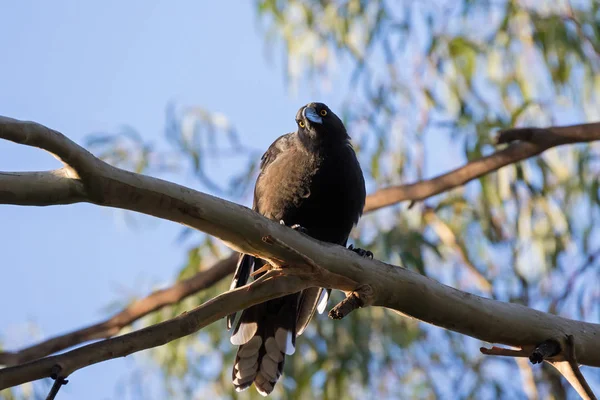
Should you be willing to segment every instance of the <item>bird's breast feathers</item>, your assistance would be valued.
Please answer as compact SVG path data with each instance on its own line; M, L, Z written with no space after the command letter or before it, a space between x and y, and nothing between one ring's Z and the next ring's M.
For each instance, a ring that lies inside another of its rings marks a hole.
M274 143L270 154L266 155L268 162L263 162L263 168L255 186L255 209L270 219L283 219L290 223L302 223L302 221L287 221L290 217L310 211L315 216L329 216L333 218L340 213L346 214L356 222L364 204L353 204L351 198L361 198L361 193L364 193L364 181L354 151L348 141L320 153L309 151L294 142L294 137L284 137L280 139L283 143Z

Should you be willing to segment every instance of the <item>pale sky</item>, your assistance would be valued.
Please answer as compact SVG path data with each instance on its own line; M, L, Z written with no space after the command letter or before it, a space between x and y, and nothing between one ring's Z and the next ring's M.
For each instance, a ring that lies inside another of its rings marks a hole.
M62 132L79 143L91 132L116 132L124 124L130 125L148 139L164 144L165 106L173 100L184 106L198 105L225 114L234 125L245 128L239 133L245 143L263 150L276 137L294 128L294 115L300 105L312 100L310 93L300 90L295 97L286 89L281 64L281 52L275 50L270 60L251 2L229 1L208 2L186 1L104 1L99 3L74 1L6 1L0 7L0 44L3 54L0 64L0 115L39 122ZM136 228L124 224L120 214L110 209L81 204L68 206L36 208L0 205L0 269L3 289L0 293L0 304L11 304L0 315L0 342L10 350L95 322L111 314L105 309L114 301L149 293L155 286L170 283L184 262L186 248L175 242L181 227L172 223L144 217ZM117 396L117 385L123 385L136 366L134 357L107 362L77 371L60 394L60 399L108 399ZM60 166L55 159L43 151L0 141L0 171L53 169ZM192 178L179 175L177 181L198 187Z

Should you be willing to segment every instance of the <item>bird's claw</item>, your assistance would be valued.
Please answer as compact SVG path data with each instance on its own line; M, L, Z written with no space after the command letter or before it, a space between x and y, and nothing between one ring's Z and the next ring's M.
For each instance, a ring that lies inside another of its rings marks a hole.
M348 249L354 252L360 256L366 258L373 259L373 254L371 251L362 249L360 248L355 248L352 244L348 246Z
M307 229L298 224L295 224L291 226L291 229L295 230L301 233L307 234Z
M307 229L303 227L299 224L295 224L290 227L290 228L297 231L301 233L307 234ZM279 221L281 225L286 225L284 220L281 220Z

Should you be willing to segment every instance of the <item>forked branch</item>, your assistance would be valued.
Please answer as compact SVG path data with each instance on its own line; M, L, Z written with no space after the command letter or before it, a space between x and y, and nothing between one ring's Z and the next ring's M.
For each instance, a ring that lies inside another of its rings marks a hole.
M412 184L396 186L380 190L368 196L364 213L368 213L383 207L406 201L417 201L450 190L479 177L493 172L502 167L536 155L545 150L559 144L582 142L600 139L598 123L545 129L518 128L501 132L497 139L498 144L505 144L519 140L527 143L514 144L508 148L469 163L444 175ZM89 341L113 336L123 328L150 313L168 305L176 303L210 286L215 282L233 272L236 256L231 256L190 278L142 298L107 320L49 339L16 352L0 352L0 365L14 365L52 354ZM11 192L0 193L0 203L26 205L55 205L86 201L86 193L83 185L72 168L66 167L46 172L0 172L0 187L11 187ZM482 290L489 290L489 283L472 268ZM207 276L213 274L219 278L212 280Z
M34 123L26 123L7 118L0 118L0 138L48 150L68 164L62 170L29 174L0 174L0 204L44 205L84 202L136 211L177 222L205 232L222 240L235 250L258 256L267 260L281 260L290 265L304 264L311 259L323 270L342 279L319 285L351 292L361 287L369 287L372 293L369 300L373 305L387 307L420 320L492 343L499 343L520 348L530 353L541 343L548 340L559 341L570 334L575 338L574 351L583 365L600 366L600 325L570 320L515 304L499 302L456 290L416 273L377 261L365 259L340 246L322 243L268 220L245 207L162 180L124 171L104 163L59 133ZM232 312L248 306L248 297L239 290L212 299L196 311L203 318L183 321L181 317L130 334L89 345L64 354L0 370L0 389L46 376L54 365L60 365L63 378L75 370L91 363L159 345L192 332ZM414 194L413 199L423 199L423 193L435 194L508 164L539 153L554 145L600 139L599 123L533 131L512 131L518 138L530 141L510 145L507 149L468 164L452 173L424 182L423 191ZM263 285L265 292L253 299L259 302L287 293L270 284ZM381 208L382 198L387 202L403 200L406 193L389 192L376 203L371 199L367 209ZM44 193L25 183L54 179L54 184L40 183ZM286 246L261 241L265 236L277 239ZM213 303L224 296L228 300L217 310ZM308 283L296 277L294 291ZM567 359L564 346L554 360ZM287 275L281 280L295 278Z

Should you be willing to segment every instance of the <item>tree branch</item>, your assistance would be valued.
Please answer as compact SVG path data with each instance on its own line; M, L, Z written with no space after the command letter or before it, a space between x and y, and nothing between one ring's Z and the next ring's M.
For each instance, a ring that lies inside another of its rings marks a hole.
M331 319L343 319L351 312L357 309L371 305L373 300L373 289L368 285L361 285L353 291L347 294L345 299L335 306L328 314Z
M60 378L56 377L54 382L48 395L45 400L54 400L60 389L60 388L68 383L68 380L63 379L65 378Z
M0 172L0 202L6 204L31 205L37 206L44 205L53 205L70 204L85 201L87 196L84 188L76 173L70 167L65 167L57 170L42 172Z
M547 361L559 371L584 400L595 400L597 399L583 375L580 370L576 354L576 350L573 335L567 335L564 342L565 346L565 361Z
M69 179L79 181L83 189L77 189L77 196L61 195L62 203L82 201L139 212L180 223L205 232L222 240L235 250L258 256L275 265L305 265L309 259L323 272L322 276L340 277L324 282L320 279L320 285L351 292L360 287L368 287L372 290L370 300L373 305L387 307L420 320L492 343L500 343L520 348L529 355L541 343L548 340L562 341L568 334L576 338L573 350L578 356L578 363L600 367L600 325L571 320L531 309L521 305L495 301L459 291L414 272L377 261L365 259L340 246L320 242L265 218L245 207L165 181L121 170L104 163L57 132L36 124L0 117L0 138L43 148L55 154L72 168ZM276 280L251 285L219 296L194 311L193 318L180 317L130 334L96 343L63 354L0 370L0 388L48 376L53 365L60 364L63 379L74 371L87 365L159 345L192 332L232 312L262 301L296 291L308 283L288 275L278 276ZM588 141L600 138L600 123L533 131L527 138L533 142L517 144L483 159L472 162L452 173L422 183L424 190L435 194L508 164L507 158L518 156L515 161L538 154L545 148L577 141ZM0 203L31 205L12 187L4 185L0 195ZM561 352L550 361L570 360L564 346ZM239 292L259 286L261 295L251 296ZM285 290L274 284L280 282L295 283ZM51 205L51 199L39 197L39 205ZM264 237L276 238L280 245L273 241L262 241ZM495 156L504 162L489 162ZM65 188L72 184L60 184Z
M306 288L309 282L291 274L284 274L280 271L270 271L269 273L248 285L238 289L224 293L208 301L197 308L172 319L131 333L98 342L58 355L44 358L16 366L0 369L0 390L35 380L50 377L57 379L64 379L74 372L87 366L118 357L123 357L141 350L162 345L182 337L189 335L235 311L278 297L293 293Z
M472 161L457 169L437 177L412 184L391 187L380 190L367 198L365 209L374 210L388 206L405 200L419 201L463 185L468 182L513 163L536 156L548 149L559 145L600 140L600 123L592 123L562 127L552 127L544 129L536 128L519 128L506 130L500 133L497 139L498 144L510 143L517 140L521 141L491 155Z
M70 347L89 341L108 338L114 336L123 328L146 315L165 306L179 302L184 298L210 287L233 272L236 264L237 254L233 254L229 257L219 261L208 269L201 271L188 279L177 282L169 288L156 291L146 297L134 302L118 313L106 320L59 336L54 337L16 352L0 352L0 365L10 366L20 364L55 353Z
M45 341L16 352L0 352L0 364L13 365L48 355L85 342L101 338L111 337L124 327L151 312L179 301L209 286L201 285L196 287L194 283L204 281L206 271L201 271L187 281L176 283L171 287L153 294L135 303L137 307L128 307L110 319ZM85 201L86 195L83 185L72 168L67 166L57 170L45 172L0 172L0 187L11 188L10 192L0 192L0 202L9 204L30 205L48 205L67 204ZM461 185L468 181L491 172L496 168L520 160L515 157L498 164L501 152L467 164L442 176L428 180L381 190L368 196L364 214L398 202L422 200L426 198ZM531 141L543 146L562 143L542 134L546 130L533 130L528 127L503 131L497 139L498 143L507 143L517 140ZM550 128L558 133L558 138L564 141L589 141L597 138L595 131L598 124L587 124L582 127ZM458 245L457 250L476 277L483 290L489 290L489 283L468 261ZM226 262L217 262L225 276L234 270L236 257L232 256ZM484 163L488 168L483 170L476 163ZM531 151L527 153L534 157L538 153ZM191 288L181 291L182 286ZM209 271L215 271L212 266Z
M191 289L180 293L181 287L189 284L180 282L165 290L152 294L130 306L108 320L55 337L16 352L0 352L0 365L14 365L52 354L91 340L111 337L124 327L142 317L167 305L175 303L209 286L200 285L196 289L193 282L203 282L205 271L200 271L197 275L189 279ZM45 172L32 172L0 173L0 187L10 188L10 191L0 192L0 203L24 205L45 205L68 204L86 201L85 189L76 172L68 166L57 170ZM420 200L462 184L461 175L466 173L472 180L476 177L470 163L462 167L440 177L407 185L381 190L368 196L364 214L402 201L413 201ZM529 128L505 131L497 140L505 144L516 139L532 140L533 134ZM480 287L484 290L490 290L490 284L470 263L460 248L456 246L466 265L474 273ZM223 272L232 273L235 267L235 259L233 255L226 263L218 262ZM439 182L452 182L452 186L436 187ZM446 176L446 181L438 180ZM378 206L383 200L385 204ZM494 171L488 170L484 174Z

